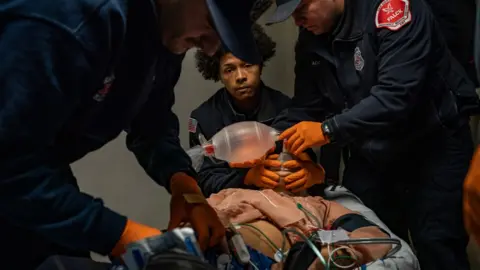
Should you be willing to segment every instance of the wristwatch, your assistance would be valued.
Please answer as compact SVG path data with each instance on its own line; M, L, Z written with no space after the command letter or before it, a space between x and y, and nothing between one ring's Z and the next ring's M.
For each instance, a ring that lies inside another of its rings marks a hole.
M328 119L321 124L321 128L324 136L327 138L330 143L334 143L335 141L335 137L333 132L333 128L331 122L333 120L329 119Z

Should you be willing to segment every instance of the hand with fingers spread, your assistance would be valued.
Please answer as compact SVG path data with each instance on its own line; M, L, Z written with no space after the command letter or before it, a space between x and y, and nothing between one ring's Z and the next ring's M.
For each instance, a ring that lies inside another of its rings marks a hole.
M298 193L303 191L313 186L314 185L323 183L325 179L325 173L324 168L312 161L306 153L302 153L296 157L297 159L284 162L282 165L283 168L289 169L293 171L296 170L296 171L285 177L284 180L286 187L286 189L294 193Z
M260 188L273 189L277 187L279 183L280 177L276 172L270 170L269 168L279 168L281 165L280 161L272 158L268 158L260 164L250 169L244 179L244 183L247 185L252 185Z
M175 173L171 179L170 188L171 188L170 219L168 229L171 230L177 227L184 222L189 222L197 234L199 244L202 250L218 245L222 240L225 235L225 229L218 217L214 209L208 204L201 191L196 181L191 177L184 173Z
M279 136L279 140L286 140L285 145L288 151L297 156L304 152L306 149L317 146L322 146L329 143L328 138L323 134L322 127L322 123L316 122L303 121L286 130Z

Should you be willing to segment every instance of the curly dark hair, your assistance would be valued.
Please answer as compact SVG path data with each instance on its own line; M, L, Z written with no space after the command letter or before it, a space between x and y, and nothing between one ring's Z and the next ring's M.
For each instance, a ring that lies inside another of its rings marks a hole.
M273 0L257 0L254 4L251 11L250 16L252 21L255 22L268 10L273 3Z
M220 58L228 52L223 49L219 49L213 56L209 56L202 51L198 50L195 55L196 65L197 69L202 75L206 80L212 80L216 82L220 80ZM252 27L252 29L258 49L262 58L262 66L275 55L276 49L276 43L268 36L260 25L254 24Z
M197 69L206 80L212 80L216 82L220 80L219 71L221 57L227 53L222 47L211 57L199 50L195 53L196 65ZM276 43L267 35L262 27L256 23L252 25L252 30L257 46L262 57L262 65L275 55ZM256 22L267 9L272 5L273 1L271 0L257 0L252 9L250 16L252 21Z

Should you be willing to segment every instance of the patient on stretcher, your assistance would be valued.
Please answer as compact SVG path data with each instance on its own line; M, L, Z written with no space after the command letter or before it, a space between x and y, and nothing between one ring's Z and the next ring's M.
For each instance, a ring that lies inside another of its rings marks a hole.
M220 219L226 228L233 226L242 236L246 245L277 262L270 268L275 269L284 269L290 255L285 255L288 251L300 246L304 246L307 239L317 246L323 258L323 264L320 258L314 259L305 269L325 269L324 265L340 264L345 269L352 269L385 257L392 250L393 245L389 243L347 245L349 244L322 244L318 235L318 231L344 229L349 239L364 239L368 238L387 239L391 236L361 215L350 210L335 202L326 200L320 196L309 196L307 191L314 185L323 183L325 172L321 166L313 162L306 153L298 157L291 157L291 161L280 161L279 154L270 154L259 164L251 164L249 168L242 164L229 164L230 170L234 171L238 168L244 168L248 170L244 178L245 186L234 188L227 188L210 195L207 201L216 211ZM276 184L269 187L271 181ZM295 269L299 269L295 263ZM280 167L287 169L283 171ZM341 261L335 258L342 258Z
M273 259L279 250L288 251L293 244L305 241L294 234L287 233L287 238L285 242L281 230L291 228L313 239L312 234L321 230L325 230L341 228L345 229L350 239L361 238L389 238L388 234L375 225L369 222L359 215L334 202L326 200L318 196L293 196L282 193L278 193L271 189L257 190L240 189L230 188L209 197L208 202L217 212L223 223L227 228L230 224L234 224L248 246ZM326 260L330 257L340 256L351 258L340 265L352 265L351 269L384 257L392 248L392 244L357 244L338 249L339 245L321 247L321 253ZM308 269L323 269L322 263L317 258ZM282 262L274 265L271 269L283 269ZM329 254L335 249L339 250L334 254Z

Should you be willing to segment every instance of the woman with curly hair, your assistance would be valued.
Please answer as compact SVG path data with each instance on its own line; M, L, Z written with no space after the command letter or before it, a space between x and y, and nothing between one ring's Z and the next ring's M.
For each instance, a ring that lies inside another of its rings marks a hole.
M259 50L264 61L257 66L243 61L224 49L219 50L214 56L210 57L199 50L196 55L196 63L199 71L205 79L222 82L224 86L192 112L189 121L190 147L200 144L199 136L203 135L207 140L224 127L240 121L257 121L269 125L274 121L276 116L290 105L290 98L282 93L267 86L261 80L261 74L265 63L275 55L275 44L259 25L254 25L252 30ZM268 163L250 169L244 168L231 168L227 162L214 161L206 158L199 172L199 184L206 197L227 188L276 188L280 177L272 171L268 170ZM300 169L297 179L292 179L301 184L307 176L323 174L323 170L317 166L304 166L310 170L319 170L311 172L299 167L301 163L296 163L296 170ZM268 158L272 161L277 156L273 155ZM308 160L305 164L312 162Z

